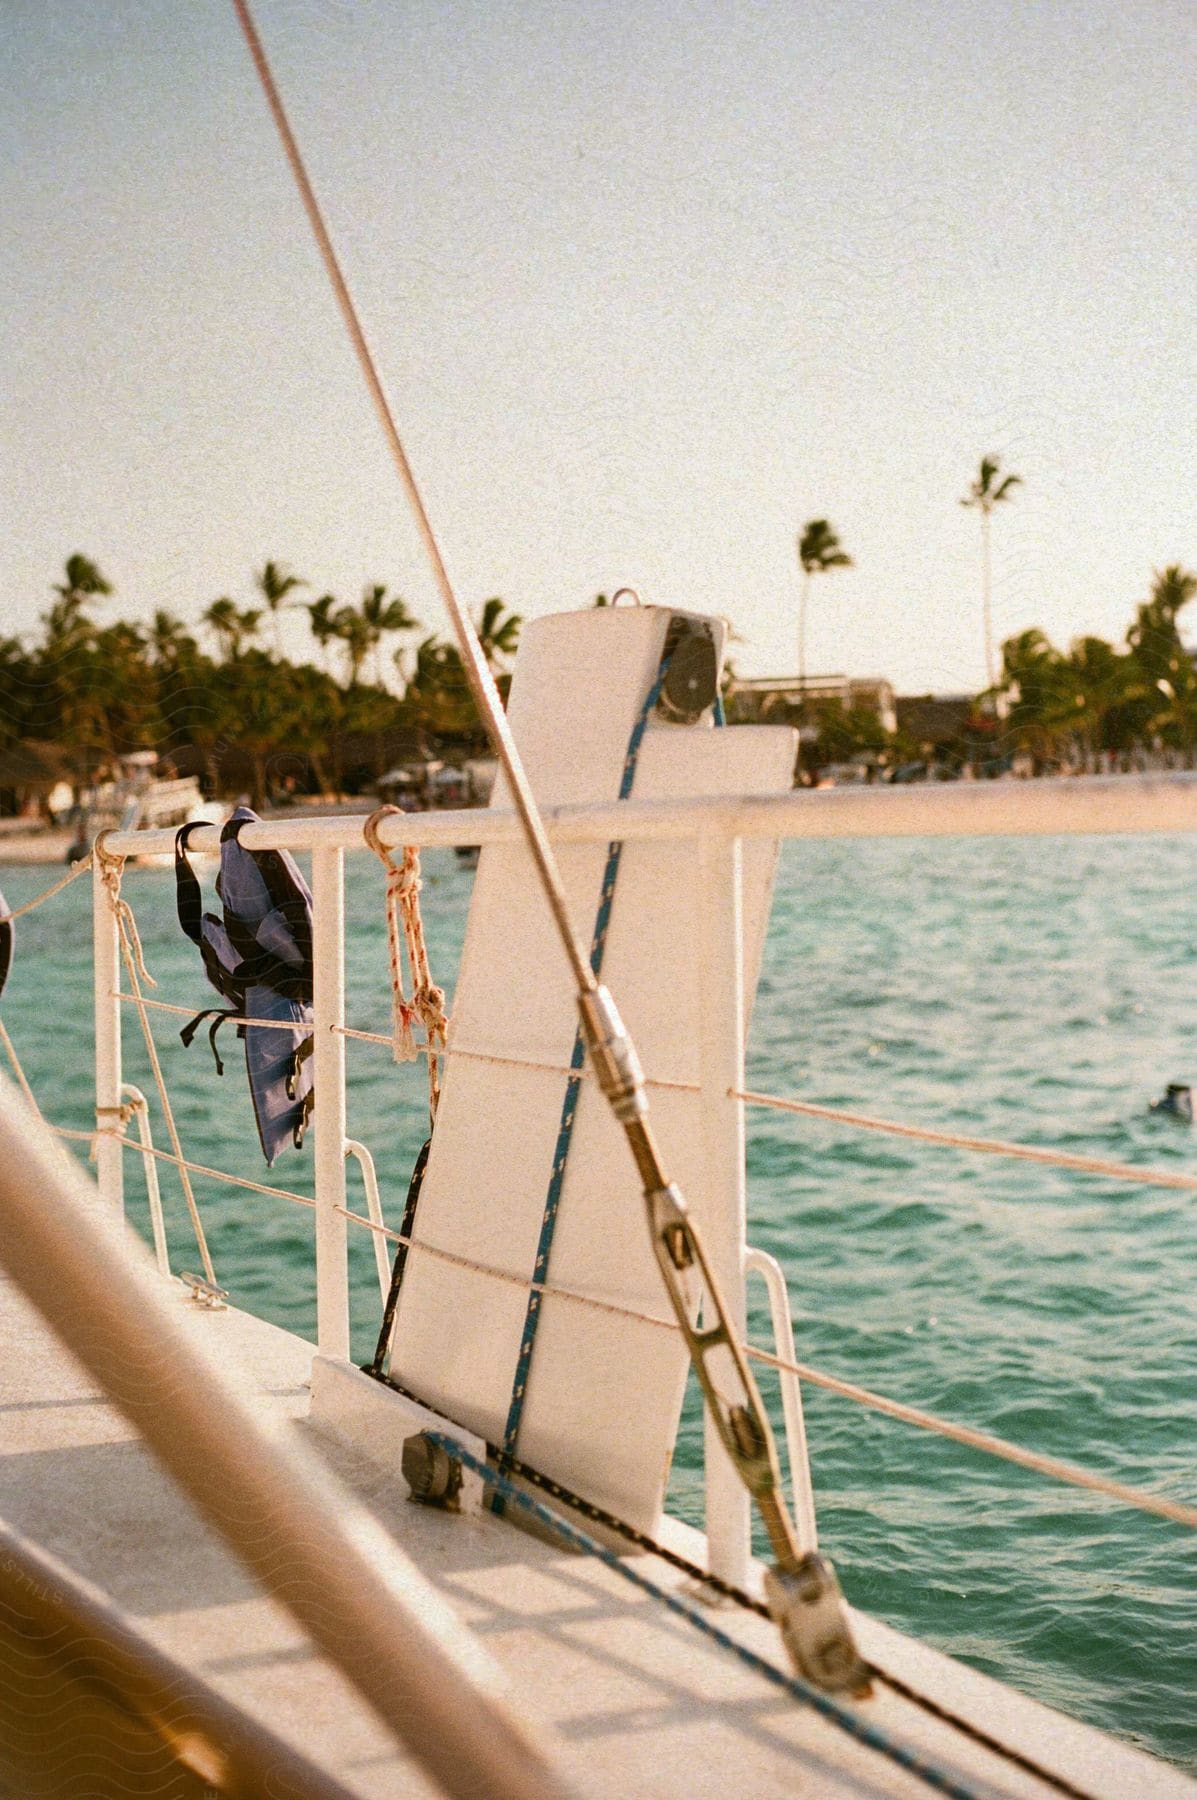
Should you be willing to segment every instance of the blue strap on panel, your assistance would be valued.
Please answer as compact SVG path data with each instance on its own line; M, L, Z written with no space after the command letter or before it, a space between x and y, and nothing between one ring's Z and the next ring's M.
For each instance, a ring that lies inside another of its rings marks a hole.
M547 1279L548 1265L578 1103L585 1056L585 1041L580 1026L576 1031L532 1279L539 1284ZM504 1436L500 1469L508 1467L515 1453L543 1294L535 1287L530 1292ZM600 975L623 843L615 839L609 846L591 945L590 962L596 978ZM649 717L657 702L669 664L664 662L637 716L627 745L618 798L623 801L631 796L640 749ZM503 1494L497 1489L492 1498L492 1509L500 1515L504 1510ZM724 724L723 708L717 694L714 717L716 726Z

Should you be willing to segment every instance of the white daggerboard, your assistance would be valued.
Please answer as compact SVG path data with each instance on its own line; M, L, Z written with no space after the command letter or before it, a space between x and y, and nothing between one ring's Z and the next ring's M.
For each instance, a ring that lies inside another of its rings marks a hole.
M506 1281L413 1250L406 1262L393 1339L392 1376L423 1401L495 1444L503 1442L560 1121L578 1014L571 976L527 851L507 845L484 847L479 861L455 999L450 1048L447 1064L432 1146L415 1220L414 1239L507 1274ZM524 1398L517 1455L644 1530L654 1528L662 1505L688 1367L679 1334L548 1294L544 1297ZM543 805L616 800L630 734L659 669L673 610L647 607L551 615L525 627L508 712L534 791ZM699 938L694 845L628 842L623 848L602 970L650 1078L699 1081ZM638 1179L621 1130L592 1081L582 1082L546 1281L619 1307L664 1318L669 1306L650 1245ZM650 716L640 749L633 799L785 792L792 781L796 735L786 727L712 727L710 713L690 726ZM650 1115L670 1174L691 1197L704 1191L698 1094L651 1088ZM743 846L743 912L746 1006L755 990L770 901L777 845L757 840ZM558 853L577 935L588 953L608 850L605 844L560 846ZM722 660L723 623L711 620L718 653ZM510 804L500 781L491 804Z

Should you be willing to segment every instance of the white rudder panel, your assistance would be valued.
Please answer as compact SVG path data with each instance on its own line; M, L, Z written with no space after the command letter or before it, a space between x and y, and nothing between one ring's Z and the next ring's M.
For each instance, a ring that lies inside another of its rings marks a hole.
M559 1133L578 1016L570 973L526 850L488 845L479 861L455 1002L451 1049L448 1064L413 1237L505 1273L507 1281L413 1252L407 1260L393 1343L392 1374L420 1399L495 1444L504 1442ZM659 1516L688 1364L677 1332L550 1294L543 1296L522 1399L516 1455L645 1529ZM617 799L630 737L659 671L672 621L691 617L667 609L635 608L552 615L525 627L508 713L535 792L546 806ZM652 1079L698 1083L700 969L695 845L632 843L623 847L601 969ZM636 1173L622 1133L592 1081L582 1080L548 1263L539 1278L613 1307L665 1318L668 1308L649 1241ZM693 724L648 716L631 791L636 800L786 791L791 782L796 740L789 728L713 728L710 709ZM650 1115L669 1172L702 1215L708 1213L697 1093L650 1087ZM776 845L745 844L743 905L746 1005L751 1004L767 920ZM558 852L577 936L589 951L608 851L605 844L561 846ZM722 661L723 622L692 619ZM510 803L500 781L491 804Z

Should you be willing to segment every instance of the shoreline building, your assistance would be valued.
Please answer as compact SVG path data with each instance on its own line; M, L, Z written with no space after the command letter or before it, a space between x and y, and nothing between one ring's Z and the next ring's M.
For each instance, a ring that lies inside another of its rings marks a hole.
M826 675L749 678L733 678L725 691L725 703L729 721L739 723L789 723L797 725L803 742L817 742L820 717L834 708L842 712L861 710L870 713L888 735L899 729L893 686L882 676L851 677L841 674Z

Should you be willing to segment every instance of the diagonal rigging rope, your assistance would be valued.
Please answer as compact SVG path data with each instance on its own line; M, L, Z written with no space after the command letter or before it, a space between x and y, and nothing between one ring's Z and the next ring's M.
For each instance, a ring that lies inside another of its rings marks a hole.
M1000 1437L966 1425L960 1425L796 1361L790 1361L750 1344L744 1346L747 1356L782 1373L788 1373L886 1415L1061 1482L1098 1493L1144 1511L1197 1530L1197 1508L1140 1490L1066 1462L1022 1447ZM675 1321L562 1287L525 1278L402 1234L344 1208L337 1208L348 1220L417 1251L476 1273L657 1328L677 1331Z
M823 1120L855 1129L896 1136L941 1147L1022 1160L1126 1182L1197 1193L1197 1174L1131 1164L1049 1148L944 1131L748 1089L730 1089L729 1096L754 1106ZM416 1053L471 1060L547 1073L571 1075L574 1071L561 1064L454 1045L415 1044ZM194 1009L118 992L113 997L125 1002L190 1017ZM334 1031L345 1038L391 1048L393 1037L339 1025ZM646 1076L646 1086L662 1090L700 1093L699 1084ZM292 1028L280 1022L233 1018L229 1021L250 1028L288 1030ZM588 1067L582 1068L581 1080L594 1079Z
M1197 1530L1197 1507L1153 1495L967 1425L958 1424L799 1362L747 1344L745 1353L761 1364L792 1375L884 1415L1056 1480L1103 1496ZM1124 1180L1185 1189L1197 1189L1197 1178L1177 1172L1152 1170L1028 1146L941 1132L743 1089L734 1095L748 1103L958 1149L1009 1156ZM149 1006L182 1014L189 1010L146 998L141 992L137 968L147 977L131 910L119 893L119 868L124 858L106 857L99 844L102 877L113 901L125 964L133 992L116 996L138 1007L175 1154L153 1149L148 1153L179 1168L209 1279L215 1280L187 1172L313 1207L311 1198L190 1162L183 1156L146 1013ZM550 1295L661 1329L676 1330L676 1322L539 1280L523 1278L400 1233L342 1207L336 1209L348 1220L399 1245L489 1277L513 1283L532 1296ZM450 1047L448 1053L562 1073L555 1066ZM391 1045L392 1039L341 1028L342 1034ZM114 1135L140 1154L147 1153L119 1133L103 1131L80 1136ZM692 1089L696 1084L649 1081L652 1086ZM0 1040L12 1061L14 1053L5 1031Z
M154 1037L142 995L139 974L151 985L156 985L146 969L134 915L129 903L121 896L121 875L126 858L109 853L104 846L105 832L96 839L95 852L102 882L109 899L118 933L122 956L138 1013L164 1119L179 1168L182 1188L207 1280L215 1286L216 1280L203 1225L195 1199Z
M962 1425L861 1386L797 1360L789 1360L751 1344L744 1345L745 1353L758 1363L796 1377L884 1415L1068 1485L1099 1494L1116 1502L1197 1530L1197 1507L1158 1496L966 1425ZM676 1321L558 1285L529 1279L397 1231L344 1207L335 1210L348 1221L420 1254L479 1275L657 1329L677 1331ZM314 1198L189 1161L157 1148L136 1144L121 1132L102 1129L96 1132L77 1133L55 1128L59 1135L91 1139L100 1136L113 1136L134 1154L147 1155L203 1177L314 1209Z
M761 1364L792 1375L887 1416L1045 1476L1197 1529L1197 1508L1154 1495L888 1397L807 1365L747 1344L747 1354ZM149 1154L178 1168L207 1279L216 1280L189 1177L191 1173L313 1208L312 1198L195 1163L184 1157L147 1013L149 1007L189 1016L189 1009L150 999L141 992L139 975L154 985L145 966L133 911L119 891L124 859L105 852L102 841L97 843L101 877L111 901L132 993L115 996L137 1007L174 1154L133 1144L122 1132L107 1128L79 1133L55 1127L58 1135L93 1142L99 1136L113 1136L140 1155ZM737 1090L733 1096L752 1105L965 1151L1003 1156L1127 1181L1197 1192L1197 1176L1117 1163L1094 1157L932 1129L751 1090ZM517 1276L394 1231L345 1208L337 1208L346 1219L408 1248L538 1294L550 1295L663 1329L677 1330L674 1321L601 1300L578 1291ZM4 916L13 921L45 903L93 868L90 853L52 886ZM37 1104L6 1027L0 1019L0 1043L28 1102L37 1110ZM556 1066L460 1048L450 1049L448 1054L560 1073ZM341 1027L344 1036L391 1045L393 1039ZM414 1046L431 1056L446 1054L443 1043ZM698 1084L649 1081L649 1085L696 1089ZM261 1026L274 1022L246 1021L246 1025Z
M1197 1191L1197 1176L1181 1171L1159 1170L1118 1163L1086 1155L963 1134L949 1133L806 1102L740 1089L734 1096L752 1105L825 1120L863 1130L894 1135L939 1146L1018 1159L1120 1179L1189 1191Z
M73 864L69 872L50 887L14 909L5 911L1 916L5 922L11 922L33 911L90 871L92 864L92 855L90 851L84 858Z
M0 1020L0 1040L15 1077L29 1106L34 1113L42 1117L41 1110L30 1086L10 1036L1 1018ZM86 1133L89 1137L94 1134Z

